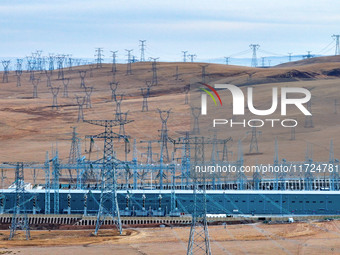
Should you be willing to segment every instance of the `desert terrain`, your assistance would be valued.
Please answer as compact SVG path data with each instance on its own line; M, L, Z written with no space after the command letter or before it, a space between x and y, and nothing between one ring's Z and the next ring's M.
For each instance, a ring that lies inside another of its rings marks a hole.
M92 120L114 119L116 103L112 101L109 83L113 81L111 65L105 63L102 68L90 70L90 66L81 66L64 70L64 78L70 78L68 89L69 98L63 98L63 83L58 78L58 70L54 71L51 79L52 87L60 87L58 98L58 110L52 109L52 93L46 85L46 74L36 71L35 78L41 77L38 87L38 98L32 98L33 85L29 80L30 74L24 71L21 80L21 87L16 87L16 78L13 72L9 72L9 83L1 83L0 104L0 162L44 162L46 150L50 155L57 147L62 162L67 162L70 148L72 127L77 127L77 131L82 141L82 154L88 158L95 159L102 157L102 142L98 140L93 151L89 153L89 142L84 136L102 133L104 128L77 121L78 109L74 95L85 96L84 89L80 88L79 70L87 70L85 81L86 87L93 87L91 98L92 108L84 108L85 119ZM279 160L284 158L290 161L305 161L306 144L311 144L313 148L313 160L327 162L329 159L329 144L333 139L335 158L340 158L339 128L340 122L340 58L337 56L298 62L294 62L271 68L256 68L211 64L206 69L206 80L207 84L228 83L239 85L244 92L251 85L256 93L254 97L255 106L265 109L271 105L271 87L304 87L312 89L313 128L304 128L305 116L293 114L288 115L298 120L299 124L296 130L296 140L290 140L291 129L262 127L258 140L260 155L245 155L245 164L272 163L274 155L274 142L276 137L279 145ZM128 119L135 120L125 126L126 134L137 141L139 161L145 162L146 158L141 156L146 150L138 141L159 139L161 123L157 109L165 110L172 109L168 123L169 137L178 138L181 132L191 130L189 105L184 104L185 95L183 86L201 80L201 63L157 63L158 73L158 85L152 87L149 100L149 112L141 112L143 99L140 89L146 87L146 82L152 79L151 62L132 63L132 75L126 75L126 65L118 64L115 80L119 83L116 95L125 94L121 106L122 112L129 111ZM123 237L118 237L114 231L101 230L98 237L90 237L92 230L84 231L32 231L32 240L24 241L22 233L12 241L8 241L8 231L0 231L0 254L113 254L185 254L190 227L168 228L125 229ZM209 227L213 254L304 254L340 254L340 223L336 221L268 225L264 224L217 226ZM232 137L229 147L231 160L237 160L237 141L242 140L244 153L248 153L250 140L249 129L225 128L220 137ZM124 145L122 141L115 143L118 158L124 159ZM6 187L13 182L13 171L8 169L5 173L4 186ZM32 170L25 170L25 181L32 181ZM44 183L44 173L38 173L37 182ZM231 118L231 108L226 113L226 118ZM273 114L272 118L280 118L278 111ZM208 127L201 126L202 133L208 131ZM132 159L132 149L127 158ZM248 111L245 118L252 118ZM179 74L176 80L176 66ZM335 100L339 101L339 106L335 105ZM173 147L169 142L169 152ZM155 144L154 152L159 150Z

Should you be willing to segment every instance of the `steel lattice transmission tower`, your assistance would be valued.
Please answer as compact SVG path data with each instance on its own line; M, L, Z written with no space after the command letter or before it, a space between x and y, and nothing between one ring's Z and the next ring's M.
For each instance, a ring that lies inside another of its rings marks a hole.
M150 58L151 61L152 59L152 74L153 72L152 81L152 85L155 86L153 85L158 85L157 70L157 63L156 61L160 58Z
M24 163L22 162L19 162L15 163L16 168L15 171L15 203L13 208L13 212L12 221L10 229L10 235L9 239L11 240L14 236L16 232L17 229L20 228L26 232L26 239L29 239L30 237L29 221L27 213L25 204L28 199L26 193L25 189L24 176Z
M190 232L187 250L187 255L202 254L211 255L210 242L206 216L207 212L206 193L206 178L203 173L192 173L193 184L194 206L193 210L191 227ZM195 150L194 161L194 165L204 165L204 137L194 137L194 144Z
M20 87L21 85L21 77L23 70L22 72L22 67L23 59L17 59L17 67L15 73L15 74L17 77L17 87Z
M78 117L77 122L85 120L84 119L83 106L85 103L85 97L75 96L77 102L78 108Z
M110 82L109 85L110 85L111 93L111 101L116 101L116 91L119 83L117 82Z
M289 62L293 61L292 60L292 53L288 53Z
M183 62L186 62L186 58L187 54L188 51L182 51L183 55Z
M103 53L103 49L102 48L98 48L95 50L96 54L95 53L97 68L102 68L103 57L104 57Z
M73 128L72 137L71 148L70 148L68 164L77 164L81 157L81 139L77 136L78 134L76 131L76 127L71 127ZM70 168L69 170L69 174L71 182L72 180L72 173Z
M206 73L206 68L210 65L206 64L208 65L201 65L202 70L201 73L202 79L202 83L206 83L206 78L207 74Z
M196 54L188 54L189 59L190 57L190 62L194 63L192 62L194 62L194 58L198 57L197 56Z
M225 64L228 65L229 65L229 63L230 57L224 57L225 61Z
M8 60L3 60L2 63L4 69L3 78L3 80L2 78L3 83L8 83L8 79L9 67L10 61Z
M121 235L122 233L122 224L121 224L119 207L117 199L116 167L116 161L114 153L114 147L113 140L120 137L119 135L113 132L113 127L121 124L121 120L84 120L88 123L94 125L101 126L105 128L104 132L91 137L95 138L99 138L104 139L104 153L102 161L103 165L101 169L101 182L100 186L101 190L99 206L95 231L95 235L97 235L99 229L105 220L106 216L111 215ZM129 123L133 120L128 120L123 123L125 124ZM106 205L110 204L111 208Z
M40 78L35 78L32 80L33 90L33 98L38 98L38 90L37 90L39 82L40 82Z
M146 40L139 40L140 44L140 50L141 52L140 61L143 62L145 61L145 44Z
M127 68L126 75L132 75L132 67L131 65L132 61L131 56L131 52L133 51L132 49L130 50L125 49L126 52L127 50L127 55L128 59L127 60Z
M86 93L85 100L86 108L92 108L91 99L91 95L93 91L93 87L86 87L84 88L85 90L85 95Z
M54 109L58 110L58 107L57 98L60 88L58 87L52 87L51 85L51 91L53 98L52 110Z
M199 123L199 119L198 121L200 114L201 116L201 108L199 107L191 107L191 112L194 119L193 120L193 127L192 134L199 134L200 132Z
M168 140L168 135L167 122L170 116L171 109L167 110L162 110L158 109L159 114L162 122L162 125L160 141L161 145L160 158L161 161L164 161L164 157L167 161L171 160L169 159L168 146L167 148Z
M339 49L340 45L339 40L340 35L332 35L332 38L334 38L336 42L335 55L340 55L340 47Z
M57 61L58 75L58 79L62 79L64 78L64 74L63 65L65 57L64 55L58 55L57 57L56 55Z
M116 64L117 52L119 51L111 51L112 55L112 71L111 69L113 76L113 82L117 81L116 80L116 76L117 68Z
M258 66L257 59L257 53L256 55L258 48L259 50L260 45L258 44L250 44L249 46L252 50L253 54L252 55L251 67L256 67Z
M147 112L148 110L148 100L150 93L150 88L149 86L146 88L141 88L141 93L143 97L142 112Z
M112 72L115 73L116 73L117 69L116 67L116 63L117 53L119 51L111 51L112 55Z
M64 98L68 98L68 87L70 80L70 78L65 78L61 81L63 81L63 96Z
M251 140L249 149L249 153L259 153L257 137L262 133L261 131L257 131L256 127L252 127L251 131L249 132L248 130L247 134L251 133Z
M83 70L78 72L80 73L79 74L81 79L80 88L85 88L86 84L85 86L85 79L87 71Z
M189 104L189 96L190 88L190 84L186 84L188 85L184 86L185 100L184 104L187 104L185 105Z
M121 109L121 104L123 100L124 94L121 94L119 100L117 96L116 98L116 106L115 113L116 111L115 116L115 120L119 120L120 119Z
M45 73L47 80L46 81L46 85L47 87L51 87L51 81L52 71L47 71L46 69Z

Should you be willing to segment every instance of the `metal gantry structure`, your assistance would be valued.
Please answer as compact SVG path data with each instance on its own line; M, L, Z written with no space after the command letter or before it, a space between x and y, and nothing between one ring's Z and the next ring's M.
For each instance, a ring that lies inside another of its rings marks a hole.
M15 203L14 203L12 219L10 230L10 234L9 239L11 240L14 236L17 230L17 229L21 229L25 231L27 241L30 237L30 233L29 222L25 204L28 199L29 201L28 195L25 188L24 175L24 162L18 162L14 163L4 163L15 167Z

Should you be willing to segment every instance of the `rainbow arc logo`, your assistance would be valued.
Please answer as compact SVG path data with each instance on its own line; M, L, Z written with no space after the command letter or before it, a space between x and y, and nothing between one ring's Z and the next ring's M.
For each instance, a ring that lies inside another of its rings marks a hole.
M205 86L213 92L217 97L222 107L222 102L220 96L217 92L213 87L209 85L204 83L199 83ZM215 104L216 106L217 104L217 103L212 93L208 90L204 88L200 88L200 89L208 94L213 100Z

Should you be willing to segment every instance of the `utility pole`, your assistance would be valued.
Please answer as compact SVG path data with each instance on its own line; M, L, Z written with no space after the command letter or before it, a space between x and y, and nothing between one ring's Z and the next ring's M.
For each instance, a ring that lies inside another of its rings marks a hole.
M335 55L340 55L339 40L340 35L332 35L332 39L333 37L336 41L336 44Z
M125 49L125 50L127 53L127 58L128 56L127 63L127 68L126 75L132 75L132 71L131 62L132 62L131 57L131 52L133 51L132 49L130 50Z
M102 48L98 48L95 50L96 54L95 53L97 68L102 68L103 57L104 57L103 53L103 49Z
M182 51L183 55L183 62L186 62L186 55L188 51Z
M145 44L146 40L139 40L140 44L141 55L140 58L140 62L145 62Z
M249 46L252 50L253 54L252 55L251 67L256 67L258 66L257 59L257 53L256 53L258 49L261 46L258 44L250 44Z

